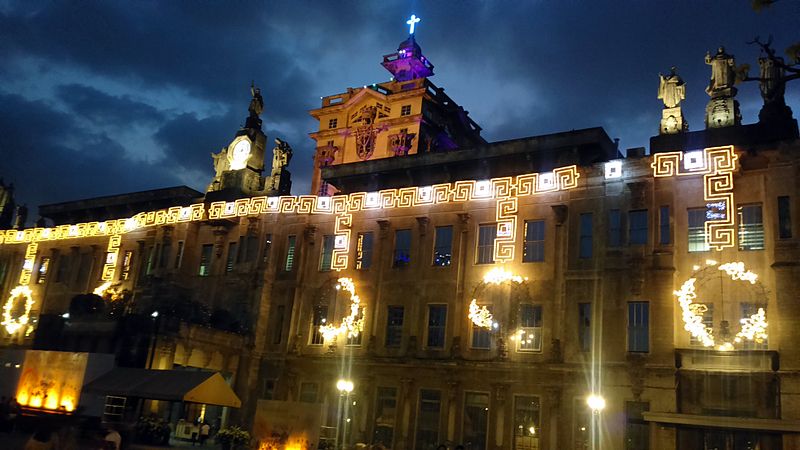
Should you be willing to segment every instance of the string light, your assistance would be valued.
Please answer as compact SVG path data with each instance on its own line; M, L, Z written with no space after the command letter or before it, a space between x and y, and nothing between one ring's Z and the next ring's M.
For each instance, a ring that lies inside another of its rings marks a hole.
M485 274L483 278L483 282L487 284L493 284L498 285L507 282L513 282L519 284L524 282L529 278L516 275L501 268L494 268Z
M337 280L337 289L347 291L350 296L350 314L343 319L341 324L337 326L331 324L321 325L319 331L327 342L333 339L340 334L346 334L348 338L355 338L363 331L364 323L365 309L361 304L360 298L356 292L353 280L349 278L342 277Z
M471 304L470 302L468 317L476 326L488 329L492 329L494 322L492 313L488 310L486 306L478 306L476 299L472 299Z
M695 283L697 279L693 277L685 281L679 290L673 292L680 305L685 329L706 348L715 346L715 340L711 329L707 328L703 322L703 315L709 308L703 303L694 303L697 298ZM759 308L757 312L749 317L740 320L741 330L735 335L734 342L738 344L746 340L762 343L768 338L767 329L768 325L764 308ZM746 269L743 262L729 262L718 266L717 270L724 272L734 281L745 281L755 285L758 275ZM725 342L716 347L720 350L729 351L734 349L733 343ZM707 268L717 266L717 262L713 260L706 260Z
M12 335L30 323L30 315L34 302L31 289L27 286L20 285L11 290L9 297L3 308L3 320L0 324L4 326L7 332ZM24 312L17 318L12 317L12 312L21 296L24 301Z

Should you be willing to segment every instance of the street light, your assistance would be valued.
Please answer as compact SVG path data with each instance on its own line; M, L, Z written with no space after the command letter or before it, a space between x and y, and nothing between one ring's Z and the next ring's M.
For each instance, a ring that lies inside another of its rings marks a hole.
M349 419L345 420L343 415L347 415L348 406L350 393L354 390L354 384L351 380L345 379L339 379L336 384L337 389L340 394L338 406L338 413L335 444L336 448L340 448L340 441L339 437L341 436L342 444L347 440L346 429L347 423ZM342 429L340 434L340 428Z
M592 394L587 397L587 404L592 411L596 414L603 410L606 406L606 402L604 398L597 394Z
M337 382L336 386L342 395L343 394L352 392L354 388L354 385L352 381L344 379L339 379Z

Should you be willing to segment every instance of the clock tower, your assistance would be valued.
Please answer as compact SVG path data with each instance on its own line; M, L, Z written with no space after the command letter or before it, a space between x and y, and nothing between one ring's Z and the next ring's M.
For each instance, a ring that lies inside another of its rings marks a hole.
M230 144L218 153L211 153L214 163L215 175L207 189L206 199L214 201L219 200L228 200L248 196L271 194L273 190L269 177L264 177L264 162L266 142L266 136L262 130L262 122L260 115L263 111L263 99L259 88L251 86L252 98L248 108L249 114L243 127L238 130Z

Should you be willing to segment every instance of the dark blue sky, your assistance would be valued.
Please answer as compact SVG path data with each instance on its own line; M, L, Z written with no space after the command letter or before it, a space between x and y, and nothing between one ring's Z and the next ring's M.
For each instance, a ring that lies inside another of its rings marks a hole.
M761 14L752 11L749 0L689 1L522 1L500 0L371 1L363 0L223 1L0 1L0 176L15 183L17 200L33 205L184 184L202 191L213 173L210 155L228 143L246 116L251 79L262 88L265 103L264 126L270 140L278 136L293 145L294 194L308 193L313 141L306 136L318 126L306 111L319 106L319 97L342 92L348 87L386 81L391 76L378 63L408 35L405 21L412 12L421 17L416 38L437 70L432 80L463 106L484 129L485 138L492 141L602 125L625 148L645 145L657 129L662 105L656 98L659 74L675 64L688 85L684 110L692 130L702 129L709 69L703 62L704 53L721 45L756 72L758 49L745 43L755 37L773 35L779 53L799 38L800 2L783 0ZM755 83L741 85L739 98L745 123L756 122L761 100ZM788 87L787 102L800 113L800 81Z

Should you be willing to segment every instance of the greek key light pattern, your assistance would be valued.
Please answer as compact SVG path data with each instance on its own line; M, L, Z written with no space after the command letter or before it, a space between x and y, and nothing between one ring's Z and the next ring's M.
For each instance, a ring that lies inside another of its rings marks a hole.
M707 213L707 219L705 223L705 239L709 247L719 250L735 246L736 240L735 220L731 211L734 206L733 183L733 175L738 157L735 153L732 146L706 148L702 151L690 152L671 152L655 154L651 165L654 177L663 177L697 175L703 175L704 183L704 197L707 209L716 211Z
M101 280L107 282L111 282L114 277L118 260L119 249L121 242L121 235L117 234L110 237L107 249L106 257L101 276Z

